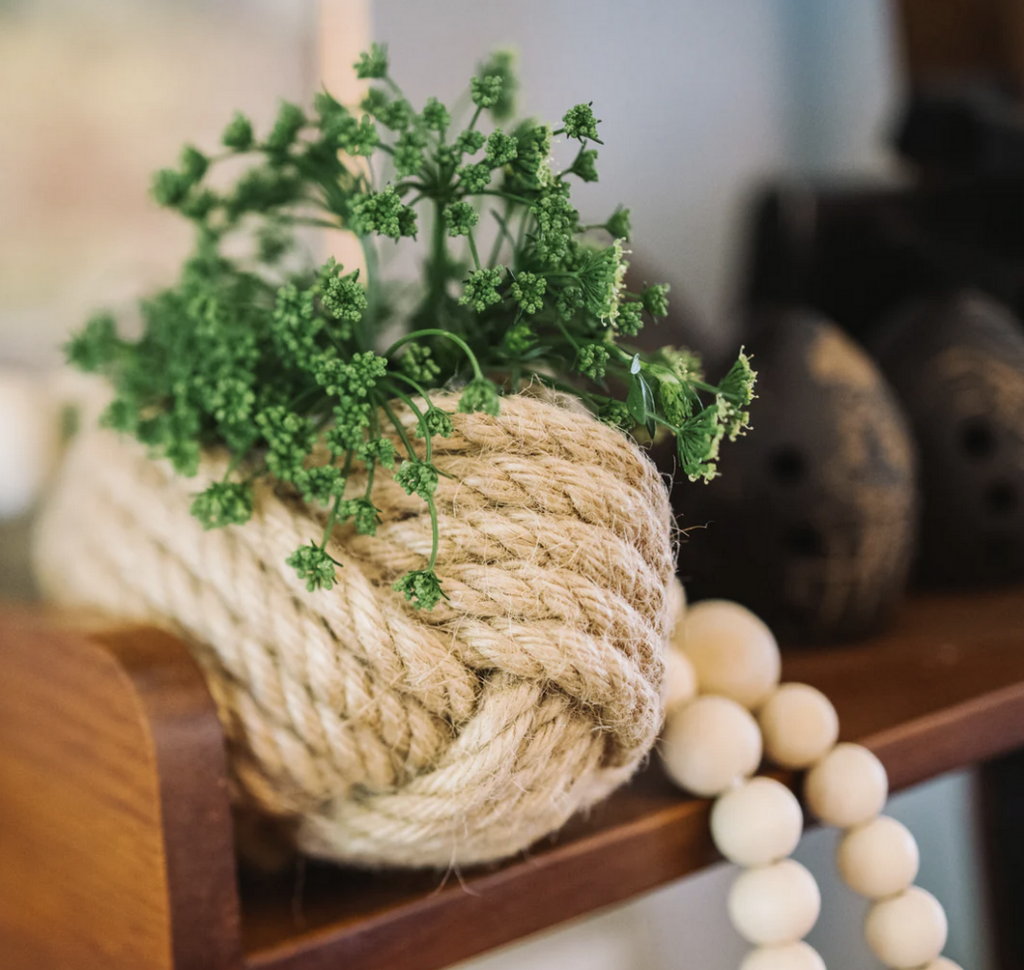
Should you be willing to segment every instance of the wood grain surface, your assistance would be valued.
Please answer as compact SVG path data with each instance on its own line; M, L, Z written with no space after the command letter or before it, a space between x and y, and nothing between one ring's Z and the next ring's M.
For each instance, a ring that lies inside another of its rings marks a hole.
M158 631L92 627L4 606L0 623L0 965L6 970L159 970L230 970L240 966L237 896L222 733L200 673L180 642Z

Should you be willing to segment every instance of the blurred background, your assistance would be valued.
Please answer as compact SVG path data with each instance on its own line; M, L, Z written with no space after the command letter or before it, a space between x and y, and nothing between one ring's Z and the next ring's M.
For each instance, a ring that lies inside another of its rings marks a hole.
M1024 5L1011 2L858 0L587 0L518 0L515 4L444 0L0 0L0 596L31 596L27 554L31 511L58 451L59 424L46 389L66 335L97 307L120 309L171 278L190 243L186 226L149 201L150 172L173 161L185 140L210 148L235 108L267 126L281 97L303 103L323 80L336 94L367 35L388 43L397 80L414 99L454 97L488 49L510 45L520 54L521 112L555 118L576 102L592 100L602 124L601 181L581 192L583 221L600 221L620 202L632 207L634 266L647 278L671 281L675 309L658 342L692 342L713 362L744 340L758 348L764 400L822 401L822 413L862 415L848 440L811 420L789 430L765 410L761 443L736 453L714 509L683 487L676 504L692 525L737 517L741 508L772 527L757 539L768 552L743 576L725 576L717 563L736 561L726 530L689 544L681 571L703 595L769 592L795 638L833 639L877 628L908 581L929 581L928 523L937 515L949 526L948 498L919 484L956 474L958 504L963 547L954 559L973 565L945 582L1003 581L1019 572L1023 445L1015 435L1023 413L1019 261L1024 142L1015 91L1024 75ZM618 910L475 962L474 968L732 968L744 949L724 918L728 871L719 867ZM972 867L977 824L971 777L957 775L896 798L893 813L908 822L922 846L922 884L944 900L951 923L949 957L975 970L989 968L979 876ZM930 371L901 385L908 357L879 337L920 326L921 312L901 310L905 298L940 300L925 316L948 322L942 358L966 332L983 352L1013 365L998 389L957 371L967 410L943 417L954 444L932 441L913 404L948 387ZM811 940L832 967L876 968L859 935L864 906L831 879L831 834L815 832L800 851L826 892L824 915ZM851 442L870 445L871 459L851 458ZM857 461L859 490L842 491ZM931 203L960 218L934 221Z

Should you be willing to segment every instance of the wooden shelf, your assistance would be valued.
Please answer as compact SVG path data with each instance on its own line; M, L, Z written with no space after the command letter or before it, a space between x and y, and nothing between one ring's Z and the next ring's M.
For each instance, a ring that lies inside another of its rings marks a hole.
M295 872L273 882L244 881L241 907L246 965L267 970L325 970L341 966L349 970L432 970L627 899L688 874L718 859L708 833L708 803L684 797L667 782L655 758L643 773L584 820L575 820L552 841L493 871L472 871L443 878L435 874L355 873L309 864L299 884ZM922 597L906 605L888 633L866 643L786 655L784 679L811 683L826 692L840 712L843 739L864 742L886 763L893 791L1024 746L1024 589L993 593Z
M0 873L0 952L10 968L221 970L434 970L582 915L628 900L716 861L707 826L708 803L681 796L663 777L656 758L628 787L521 858L491 869L448 874L353 872L313 863L273 878L244 875L236 888L222 738L211 699L184 645L158 631L61 624L39 612L4 608L0 610ZM784 677L817 685L835 702L845 738L868 744L887 765L893 790L1024 747L1024 588L998 592L921 597L906 604L888 634L862 644L786 655ZM1019 820L1024 807L1024 770L1016 759L985 771L1010 780L994 801L1003 812L997 826L1012 837L998 848L1013 879L1024 866ZM1016 883L1000 896L1020 901ZM1004 966L1023 965L1015 955Z

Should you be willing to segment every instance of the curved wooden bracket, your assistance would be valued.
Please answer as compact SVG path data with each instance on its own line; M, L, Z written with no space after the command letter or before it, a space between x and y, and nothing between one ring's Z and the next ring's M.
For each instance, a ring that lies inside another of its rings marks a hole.
M154 629L98 627L94 632L56 616L4 606L0 618L0 960L7 970L94 970L235 970L241 966L240 923L223 735L202 676L184 646L172 636Z

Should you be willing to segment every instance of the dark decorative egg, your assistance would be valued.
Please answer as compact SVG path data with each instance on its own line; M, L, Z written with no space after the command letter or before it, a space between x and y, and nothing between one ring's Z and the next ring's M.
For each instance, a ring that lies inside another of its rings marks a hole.
M915 465L907 423L895 397L871 359L836 326L809 311L791 310L761 316L748 344L758 376L757 397L751 408L752 433L722 448L721 477L706 486L677 480L672 499L685 535L680 554L680 574L692 599L723 596L740 601L762 616L785 639L819 641L861 636L882 624L904 589L914 542L916 518Z
M922 514L917 574L924 583L964 585L992 583L1024 577L1024 327L1005 307L976 292L964 291L922 301L899 312L881 329L873 345L877 359L902 400L911 421L920 459Z

